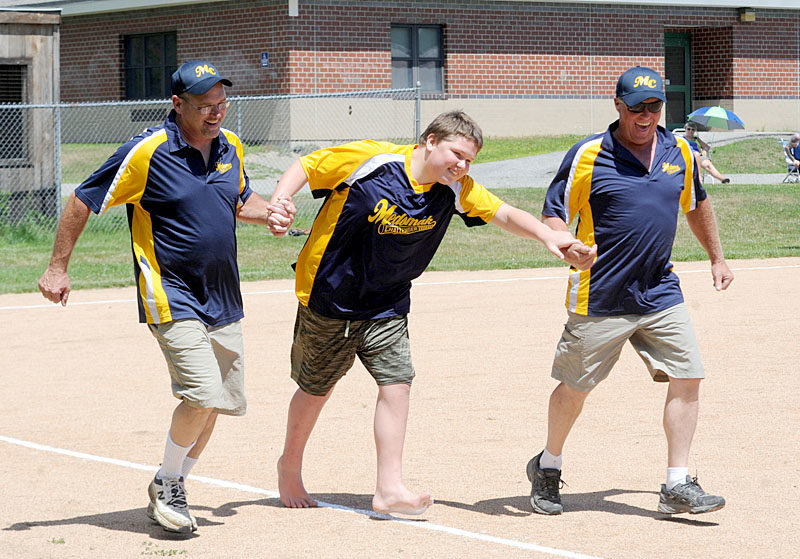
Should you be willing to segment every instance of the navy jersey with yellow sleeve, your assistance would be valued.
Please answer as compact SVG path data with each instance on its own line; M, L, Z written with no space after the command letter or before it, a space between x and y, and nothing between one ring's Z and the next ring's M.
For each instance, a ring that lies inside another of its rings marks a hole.
M320 150L300 158L313 196L325 199L296 264L296 293L301 304L324 316L352 320L366 320L406 314L409 310L411 281L419 276L431 261L446 231L453 214L459 214L468 226L487 224L503 202L467 175L453 184L419 184L409 175L411 156L415 146L365 140Z
M612 136L618 125L616 121L603 133L584 139L568 151L547 192L542 215L559 217L569 224L578 218L576 237L589 246L597 244L597 260L588 271L570 270L566 304L569 311L582 315L605 316L628 314L647 314L660 311L683 302L683 296L670 259L679 210L686 213L695 209L698 202L706 198L689 143L661 127L657 131L657 145L650 171Z
M213 142L208 167L200 152L184 141L176 124L173 110L162 127L149 129L125 143L96 171L76 189L76 194L95 214L101 214L111 207L126 203L131 237L140 321L155 324L188 318L198 319L208 325L224 325L244 317L239 283L235 222L237 207L245 202L252 193L243 165L243 147L237 136L224 129Z

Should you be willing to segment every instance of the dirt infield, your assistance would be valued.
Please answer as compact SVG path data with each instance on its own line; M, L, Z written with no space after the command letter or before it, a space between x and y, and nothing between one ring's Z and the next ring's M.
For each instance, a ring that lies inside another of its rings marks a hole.
M1 295L3 387L0 409L0 558L63 558L172 556L190 558L253 557L566 557L797 557L796 520L800 514L798 471L798 304L800 297L800 257L762 261L731 261L736 278L728 292L714 292L707 263L681 263L676 266L702 349L708 377L703 384L700 421L689 468L708 491L726 496L728 506L715 514L666 516L656 512L658 488L664 477L666 448L660 421L666 385L651 383L642 362L628 347L609 379L590 396L565 449L563 516L545 517L531 513L524 465L544 445L547 399L554 385L548 371L564 319L565 269L545 269L462 273L427 273L414 284L410 322L412 349L416 370L405 456L405 479L410 488L431 491L437 503L418 521L384 519L368 514L375 475L372 417L377 389L359 364L339 384L310 441L305 464L306 488L327 505L315 510L286 510L278 501L275 463L282 447L288 401L295 388L288 374L288 357L296 303L289 280L243 284L249 409L245 418L220 418L215 436L186 485L200 531L190 537L168 535L145 518L146 487L161 456L169 418L174 405L161 352L146 329L137 323L133 289L73 292L67 309L48 304L38 294Z

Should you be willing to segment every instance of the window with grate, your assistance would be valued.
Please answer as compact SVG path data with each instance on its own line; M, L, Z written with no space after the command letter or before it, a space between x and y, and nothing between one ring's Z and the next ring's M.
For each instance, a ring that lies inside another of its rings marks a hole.
M391 26L392 60L392 88L399 88L415 87L418 80L421 84L421 91L427 93L444 93L443 68L444 64L443 41L443 27L436 25L397 25Z
M27 116L29 109L11 107L7 108L0 108L0 163L7 165L14 165L26 163L28 154L27 129ZM27 102L27 66L18 64L0 64L0 105L23 104Z
M177 36L175 32L140 35L133 35L124 37L124 53L125 99L129 100L144 99L162 99L170 97L170 76L177 68Z

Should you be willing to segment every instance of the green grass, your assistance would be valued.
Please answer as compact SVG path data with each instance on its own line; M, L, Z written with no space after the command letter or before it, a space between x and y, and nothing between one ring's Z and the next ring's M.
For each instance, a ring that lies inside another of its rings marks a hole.
M780 144L777 138L758 138L744 140L716 148L712 155L715 166L723 173L781 173L784 169ZM476 163L490 162L547 153L565 151L585 136L581 135L520 137L512 138L490 137L484 138L484 145L477 157ZM109 157L117 148L119 144L62 144L62 182L67 183L81 183ZM251 159L248 165L248 174L254 179L280 174L279 170L264 164L257 159ZM245 156L262 154L267 151L275 150L274 146L252 145L244 145Z
M781 144L777 138L758 138L739 141L713 149L712 160L716 168L723 174L735 174L739 173L756 174L765 174L787 172L783 157Z
M768 258L800 255L800 184L778 184L774 185L711 185L707 189L715 207L726 257L730 259ZM560 265L559 261L534 241L521 239L492 226L466 228L456 216L429 270L468 270L525 268ZM134 283L128 231L105 232L98 228L104 218L93 217L76 246L70 266L70 275L73 289L126 286ZM0 293L37 291L36 282L48 263L52 246L52 235L0 227ZM246 225L238 229L240 275L243 281L294 277L291 268L307 236L274 238L262 227ZM674 261L706 260L705 253L691 233L684 217L678 216L679 225L673 256ZM507 202L540 216L545 189L498 189L494 192ZM296 227L309 228L311 216L295 223Z
M74 144L61 144L61 159L62 183L80 183L84 180L113 154L120 145L116 143Z
M565 151L586 135L563 135L561 136L544 136L509 138L491 137L484 138L484 144L477 157L475 163L482 163L561 151Z

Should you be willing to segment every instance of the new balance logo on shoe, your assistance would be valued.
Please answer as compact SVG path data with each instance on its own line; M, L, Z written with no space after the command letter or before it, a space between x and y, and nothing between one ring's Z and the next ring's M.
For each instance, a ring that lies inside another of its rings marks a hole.
M168 531L182 533L188 533L197 530L196 520L189 513L186 498L186 493L183 478L171 479L161 479L155 476L148 488L150 503L147 509L147 515Z

